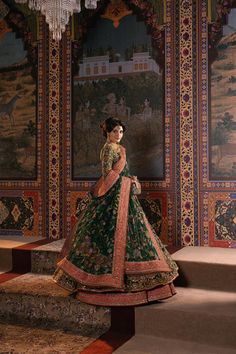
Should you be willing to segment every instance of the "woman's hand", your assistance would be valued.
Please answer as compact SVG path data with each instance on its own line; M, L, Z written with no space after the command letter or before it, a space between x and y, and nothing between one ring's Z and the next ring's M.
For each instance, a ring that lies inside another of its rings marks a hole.
M141 194L141 185L139 181L138 180L137 176L131 176L131 180L133 185L133 193L136 194Z
M130 177L133 182L135 182L137 180L137 176L132 176Z
M131 179L132 183L136 185L138 182L139 184L137 177L138 176L131 176Z

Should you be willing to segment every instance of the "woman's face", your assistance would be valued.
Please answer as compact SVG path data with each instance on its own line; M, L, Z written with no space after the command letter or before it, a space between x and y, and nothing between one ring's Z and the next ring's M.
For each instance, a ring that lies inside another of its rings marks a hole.
M118 125L119 126L114 127L112 131L109 133L107 133L108 139L110 142L115 143L119 143L121 140L123 136L123 127Z

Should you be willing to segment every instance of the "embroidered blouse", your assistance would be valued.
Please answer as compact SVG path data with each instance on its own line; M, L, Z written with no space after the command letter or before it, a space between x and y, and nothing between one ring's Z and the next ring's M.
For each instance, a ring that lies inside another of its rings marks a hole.
M110 143L106 142L102 149L100 154L100 158L102 162L102 174L104 177L112 170L113 166L120 158L120 147L118 144L114 143Z

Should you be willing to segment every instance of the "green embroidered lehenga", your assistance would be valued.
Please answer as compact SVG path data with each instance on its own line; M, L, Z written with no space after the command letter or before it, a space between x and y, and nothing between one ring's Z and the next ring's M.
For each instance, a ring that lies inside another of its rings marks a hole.
M121 145L113 143L106 143L101 151L102 169L102 176L91 190L91 198L82 202L76 229L71 238L65 241L62 251L63 259L59 262L53 278L56 283L71 292L76 292L76 298L81 301L92 304L110 306L125 306L141 304L170 297L176 292L172 283L178 274L177 266L150 226L132 187L133 185L126 161L125 150Z

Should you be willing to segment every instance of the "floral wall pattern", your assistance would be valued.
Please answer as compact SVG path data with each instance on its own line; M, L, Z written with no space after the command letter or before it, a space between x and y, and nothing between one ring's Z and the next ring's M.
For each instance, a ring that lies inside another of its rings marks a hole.
M104 100L94 107L91 98L81 101L83 89L77 85L72 91L71 81L78 74L83 41L88 35L87 23L91 24L94 19L108 11L115 3L128 12L132 10L137 20L145 24L153 51L153 58L157 58L163 75L162 130L161 143L162 169L146 175L141 173L142 193L140 200L153 226L166 245L236 247L236 218L235 129L234 98L235 94L234 27L235 0L217 0L149 1L145 2L137 0L123 1L100 1L97 11L85 11L79 16L73 16L61 43L54 42L46 29L43 19L38 17L38 32L33 30L32 23L27 23L25 9L6 7L8 0L1 0L0 32L17 33L26 53L27 65L38 62L28 74L27 99L18 99L13 109L16 118L24 113L25 121L18 133L14 156L17 157L9 174L1 168L0 175L0 237L7 235L47 237L53 239L69 237L77 220L76 211L78 201L85 196L97 177L98 171L88 173L80 168L87 152L77 149L80 124L73 126L77 118L81 120L88 113L93 125L99 121L93 121L93 109L99 107L109 110L115 95L115 109L123 107L124 118L128 118L131 106L127 93L126 102L121 102L123 94L109 90L104 95ZM2 70L0 84L1 104L7 104L11 97L4 97ZM0 113L0 125L11 129L9 120ZM144 110L145 95L139 99L141 103L139 114ZM11 83L15 85L24 83L17 82L17 72ZM118 19L109 13L116 27ZM157 106L153 95L152 113ZM18 86L20 96L26 88ZM7 131L3 128L0 138L5 139L2 135ZM74 92L79 99L74 100Z

